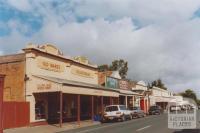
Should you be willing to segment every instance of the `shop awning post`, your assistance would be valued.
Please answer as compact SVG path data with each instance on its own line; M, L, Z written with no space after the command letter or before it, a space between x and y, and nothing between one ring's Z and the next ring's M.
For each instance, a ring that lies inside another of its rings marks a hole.
M94 114L94 96L91 96L91 118L93 122Z
M103 96L101 96L101 115L103 116L104 111L103 102Z
M60 129L62 126L62 118L63 118L62 114L63 110L62 112L63 108L63 94L61 90L60 93Z
M80 94L78 94L77 97L77 120L79 126L80 124Z

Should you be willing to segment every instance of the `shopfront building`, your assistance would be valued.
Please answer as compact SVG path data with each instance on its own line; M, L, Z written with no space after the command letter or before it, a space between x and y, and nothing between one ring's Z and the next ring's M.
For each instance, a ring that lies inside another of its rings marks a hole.
M119 104L122 105L126 105L127 108L133 107L135 105L135 101L136 97L141 96L141 95L137 93L132 91L132 88L130 84L130 81L125 79L121 79L118 72L115 71L111 76L106 76L106 79L105 84L107 88L112 88L118 91L119 91Z
M32 124L30 125L59 123L61 127L63 122L67 122L74 121L80 122L82 120L94 119L96 115L101 115L105 106L112 104L118 104L119 98L119 93L116 89L108 88L104 87L98 84L98 70L96 65L90 64L88 60L84 57L77 57L73 58L65 57L60 50L51 44L47 44L39 46L33 45L31 44L25 48L23 53L11 55L3 56L0 57L0 73L6 76L3 88L3 93L4 102L11 102L16 103L21 102L19 107L21 107L21 103L26 104L26 109L24 109L26 118L25 124L20 126L27 126L27 123ZM10 120L17 117L10 115ZM17 127L19 126L11 126L10 123L8 128ZM13 108L16 108L14 104Z
M170 103L172 99L174 99L173 93L167 90L162 89L157 87L153 87L151 88L150 103L152 105L157 105L161 107L162 109L166 110L169 103L169 101Z
M95 115L102 113L104 106L117 102L119 94L117 91L110 89L105 88L98 85L98 73L97 66L89 64L87 59L80 57L73 59L67 58L63 56L59 50L55 47L51 45L46 45L38 47L32 45L24 49L26 56L26 99L30 104L30 122L33 123L41 122L54 123L59 123L71 121L78 121L82 120L93 119Z
M135 85L132 89L132 91L140 94L141 95L137 97L136 102L137 100L137 105L139 105L142 110L146 113L148 113L148 112L150 105L149 95L150 93L145 82L143 81L139 81L138 83L137 81Z

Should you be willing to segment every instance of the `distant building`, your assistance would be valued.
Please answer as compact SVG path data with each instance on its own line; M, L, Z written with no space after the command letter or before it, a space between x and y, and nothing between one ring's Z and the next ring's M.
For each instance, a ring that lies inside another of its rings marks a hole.
M143 81L137 81L139 82L135 82L135 86L133 88L132 86L132 91L140 94L140 96L136 97L135 100L135 104L136 106L140 106L142 110L147 113L150 106L149 99L149 93L146 83Z
M104 85L107 88L111 88L119 91L119 104L126 105L127 107L140 106L140 104L136 104L136 99L138 99L138 97L142 96L142 95L133 91L132 90L133 87L135 87L135 84L131 81L127 79L122 79L118 71L107 71L103 72L99 72L99 83L100 85Z
M150 95L151 93L150 98L150 103L151 107L153 105L158 105L162 107L163 109L167 109L166 108L169 102L173 99L175 99L172 92L167 90L162 89L157 87L154 87L150 89Z

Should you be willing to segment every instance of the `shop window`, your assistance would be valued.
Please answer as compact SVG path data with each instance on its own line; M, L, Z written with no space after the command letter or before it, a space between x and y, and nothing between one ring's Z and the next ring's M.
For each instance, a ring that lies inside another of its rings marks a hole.
M46 119L45 112L45 105L44 101L37 101L35 105L35 119L38 120L42 119Z

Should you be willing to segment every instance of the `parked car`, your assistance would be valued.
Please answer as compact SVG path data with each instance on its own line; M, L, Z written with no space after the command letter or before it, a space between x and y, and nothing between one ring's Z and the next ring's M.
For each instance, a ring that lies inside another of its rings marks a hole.
M170 105L170 112L180 111L184 109L185 110L186 110L186 106L185 108L181 108L181 106L172 105L171 107Z
M102 117L102 122L105 122L115 120L120 121L118 120L123 121L124 121L128 119L132 119L131 111L127 109L125 105L108 105L110 106L106 106L104 110L104 113Z
M132 112L132 118L136 118L145 117L146 115L143 110L142 111L140 107L130 107L130 109Z
M160 115L163 111L161 107L156 105L155 106L151 106L149 109L149 115Z

